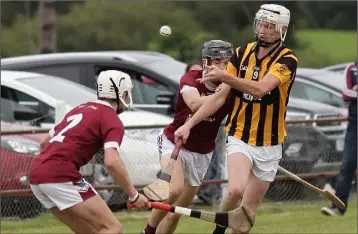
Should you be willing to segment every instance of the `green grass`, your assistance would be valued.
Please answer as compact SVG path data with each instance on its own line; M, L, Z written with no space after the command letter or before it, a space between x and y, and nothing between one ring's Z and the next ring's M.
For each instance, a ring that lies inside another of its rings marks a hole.
M264 202L260 208L256 217L256 223L251 233L344 233L356 233L357 228L356 225L357 216L356 212L357 208L357 197L354 195L350 201L349 209L345 216L341 217L327 217L320 214L320 208L328 204L326 200L310 201L285 202L279 203ZM15 220L2 220L1 233L70 233L69 229L59 222L52 215L46 214L36 218L23 221ZM116 215L124 226L126 233L139 233L144 226L150 213L146 211L132 211L130 212L118 212ZM204 221L187 217L183 217L179 225L176 233L211 233L215 225ZM198 209L205 209L201 207L195 207Z
M357 31L344 31L330 30L310 29L305 30L297 30L296 36L299 42L308 45L304 52L300 50L298 54L301 53L306 60L312 63L309 58L310 57L315 60L323 60L321 61L316 61L317 64L330 63L325 66L341 63L353 61L357 58ZM300 60L304 64L308 63L308 62Z

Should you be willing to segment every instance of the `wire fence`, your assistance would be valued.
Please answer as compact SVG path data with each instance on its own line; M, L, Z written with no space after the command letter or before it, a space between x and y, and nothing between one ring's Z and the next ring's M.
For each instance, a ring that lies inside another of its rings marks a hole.
M313 120L295 120L287 121L287 128L288 135L283 146L283 157L280 162L281 166L320 188L329 185L334 187L335 179L338 172L343 154L344 140L343 142L346 126L346 119L340 118L318 117ZM36 216L45 211L43 207L32 194L29 188L27 176L34 160L40 151L40 141L49 130L32 127L21 127L9 124L5 126L2 122L1 153L1 209L2 217L14 217L27 218ZM157 146L157 136L164 126L135 126L127 129L120 150L121 159L127 168L131 179L138 189L153 182L160 173L159 157ZM98 192L112 209L116 210L118 205L126 202L127 196L114 181L104 166L103 150L95 155L91 162L81 168L81 173L85 179L95 186ZM199 201L205 204L214 205L219 203L226 188L227 179L226 174L226 158L222 147L214 153L213 159L198 195ZM319 198L312 192L288 177L278 173L275 180L271 185L265 197L265 201L281 201ZM226 143L225 134L219 135L217 141L222 146Z

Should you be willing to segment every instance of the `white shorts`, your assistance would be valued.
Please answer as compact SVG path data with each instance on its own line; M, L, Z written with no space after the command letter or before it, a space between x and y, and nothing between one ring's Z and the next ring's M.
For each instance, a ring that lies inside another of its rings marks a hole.
M250 145L232 136L228 136L227 149L228 156L229 156L235 153L241 153L245 155L250 161L252 165L252 171L255 176L260 180L270 182L274 181L277 172L279 161L282 157L282 144L273 146L256 146Z
M194 152L189 151L181 147L178 158L182 160L184 164L184 175L187 180L191 186L200 186L203 179L207 171L210 164L213 152L208 153L206 154L202 154ZM158 146L160 158L165 157L170 157L175 147L175 145L169 140L167 138L162 132L158 137Z
M36 197L42 204L47 210L51 208L56 207L60 210L64 210L82 202L98 194L92 186L86 181L83 179L75 183L71 182L57 183L48 183L36 185L30 185L31 189Z

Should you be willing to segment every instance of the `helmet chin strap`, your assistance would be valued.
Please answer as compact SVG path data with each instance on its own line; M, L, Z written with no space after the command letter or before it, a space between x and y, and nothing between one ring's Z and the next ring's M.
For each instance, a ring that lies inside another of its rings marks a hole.
M110 80L113 85L116 95L117 108L116 113L119 114L123 112L124 110L124 108L119 108L119 105L120 101L118 92L119 92L118 88L115 84L112 78L110 78Z
M260 39L256 36L256 40L259 46L265 48L267 48L275 44L276 44L276 43L281 41L281 39L277 39L276 41L272 42L267 42Z

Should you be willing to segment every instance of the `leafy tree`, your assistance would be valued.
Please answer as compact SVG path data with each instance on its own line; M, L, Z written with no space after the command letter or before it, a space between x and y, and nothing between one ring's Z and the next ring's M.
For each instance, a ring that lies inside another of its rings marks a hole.
M254 39L253 26L254 16L260 5L266 3L274 3L283 4L291 10L291 22L285 44L299 52L301 62L308 61L318 67L330 61L322 54L307 50L305 45L296 40L295 33L299 28L309 28L356 29L356 20L355 2L285 2L273 1L235 2L231 1L225 2L190 1L184 2L164 2L109 1L88 0L77 3L72 2L68 3L56 1L57 19L56 23L58 52L79 51L118 50L153 50L165 53L185 62L189 60L199 58L202 45L206 40L219 39L230 41L236 47ZM29 16L24 15L25 9L23 2L4 2L1 9L3 22L1 26L2 32L1 49L2 57L39 53L39 38L40 28L37 13L37 2L29 3L30 12ZM171 26L173 34L169 37L164 37L159 34L159 29L164 24Z
M15 22L16 18L18 15L22 15L27 16L31 18L35 13L37 9L38 3L39 2L33 1L1 1L1 25L4 26L10 26Z
M38 18L27 19L24 15L18 15L12 27L1 26L2 37L1 44L1 57L17 56L37 53L39 50L39 30L40 26Z
M231 1L227 2L211 2L200 1L196 2L177 2L176 5L185 8L190 11L195 15L195 19L200 22L205 29L209 31L216 32L220 39L229 41L237 47L246 42L254 40L253 24L254 22L255 14L262 4L271 3L283 4L290 9L294 9L298 6L291 2L278 2L273 1L265 2L261 1L245 2L235 2ZM292 23L288 32L286 43L289 46L294 48L302 45L299 44L294 36L294 28L295 23ZM294 12L291 16L291 20L295 22L296 17L300 17Z
M183 61L190 59L198 53L198 45L202 45L206 38L209 38L210 34L204 31L202 27L195 21L190 13L181 8L173 8L171 3L145 2L138 4L130 2L105 2L89 1L82 7L75 6L70 13L63 17L59 18L58 36L59 40L59 47L61 51L88 50L155 50L167 53ZM164 37L159 34L159 28L165 24L170 25L173 31L171 37ZM162 12L170 12L170 14L165 14ZM75 22L71 19L77 18Z
M58 48L58 52L79 51L114 50L154 50L163 52L173 56L178 59L183 61L187 61L200 55L200 50L203 43L214 36L204 30L199 23L194 20L191 13L182 8L175 8L169 3L162 2L150 3L144 2L137 4L130 2L109 2L88 1L83 5L74 5L69 13L65 15L58 15L56 23ZM33 53L38 51L37 47L38 40L39 26L37 17L27 21L24 17L19 17L11 28L3 28L2 53L3 57L16 55ZM173 31L171 37L164 37L159 34L159 28L165 24L171 25ZM170 14L165 14L162 12L170 12Z
M32 1L27 0L23 1L1 1L1 25L4 26L9 27L15 22L17 15L23 15L29 18L31 18L35 16L38 10L39 5L39 1ZM85 0L69 1L58 1L58 0L54 2L57 14L65 14L69 12L72 5L75 4L83 4Z

